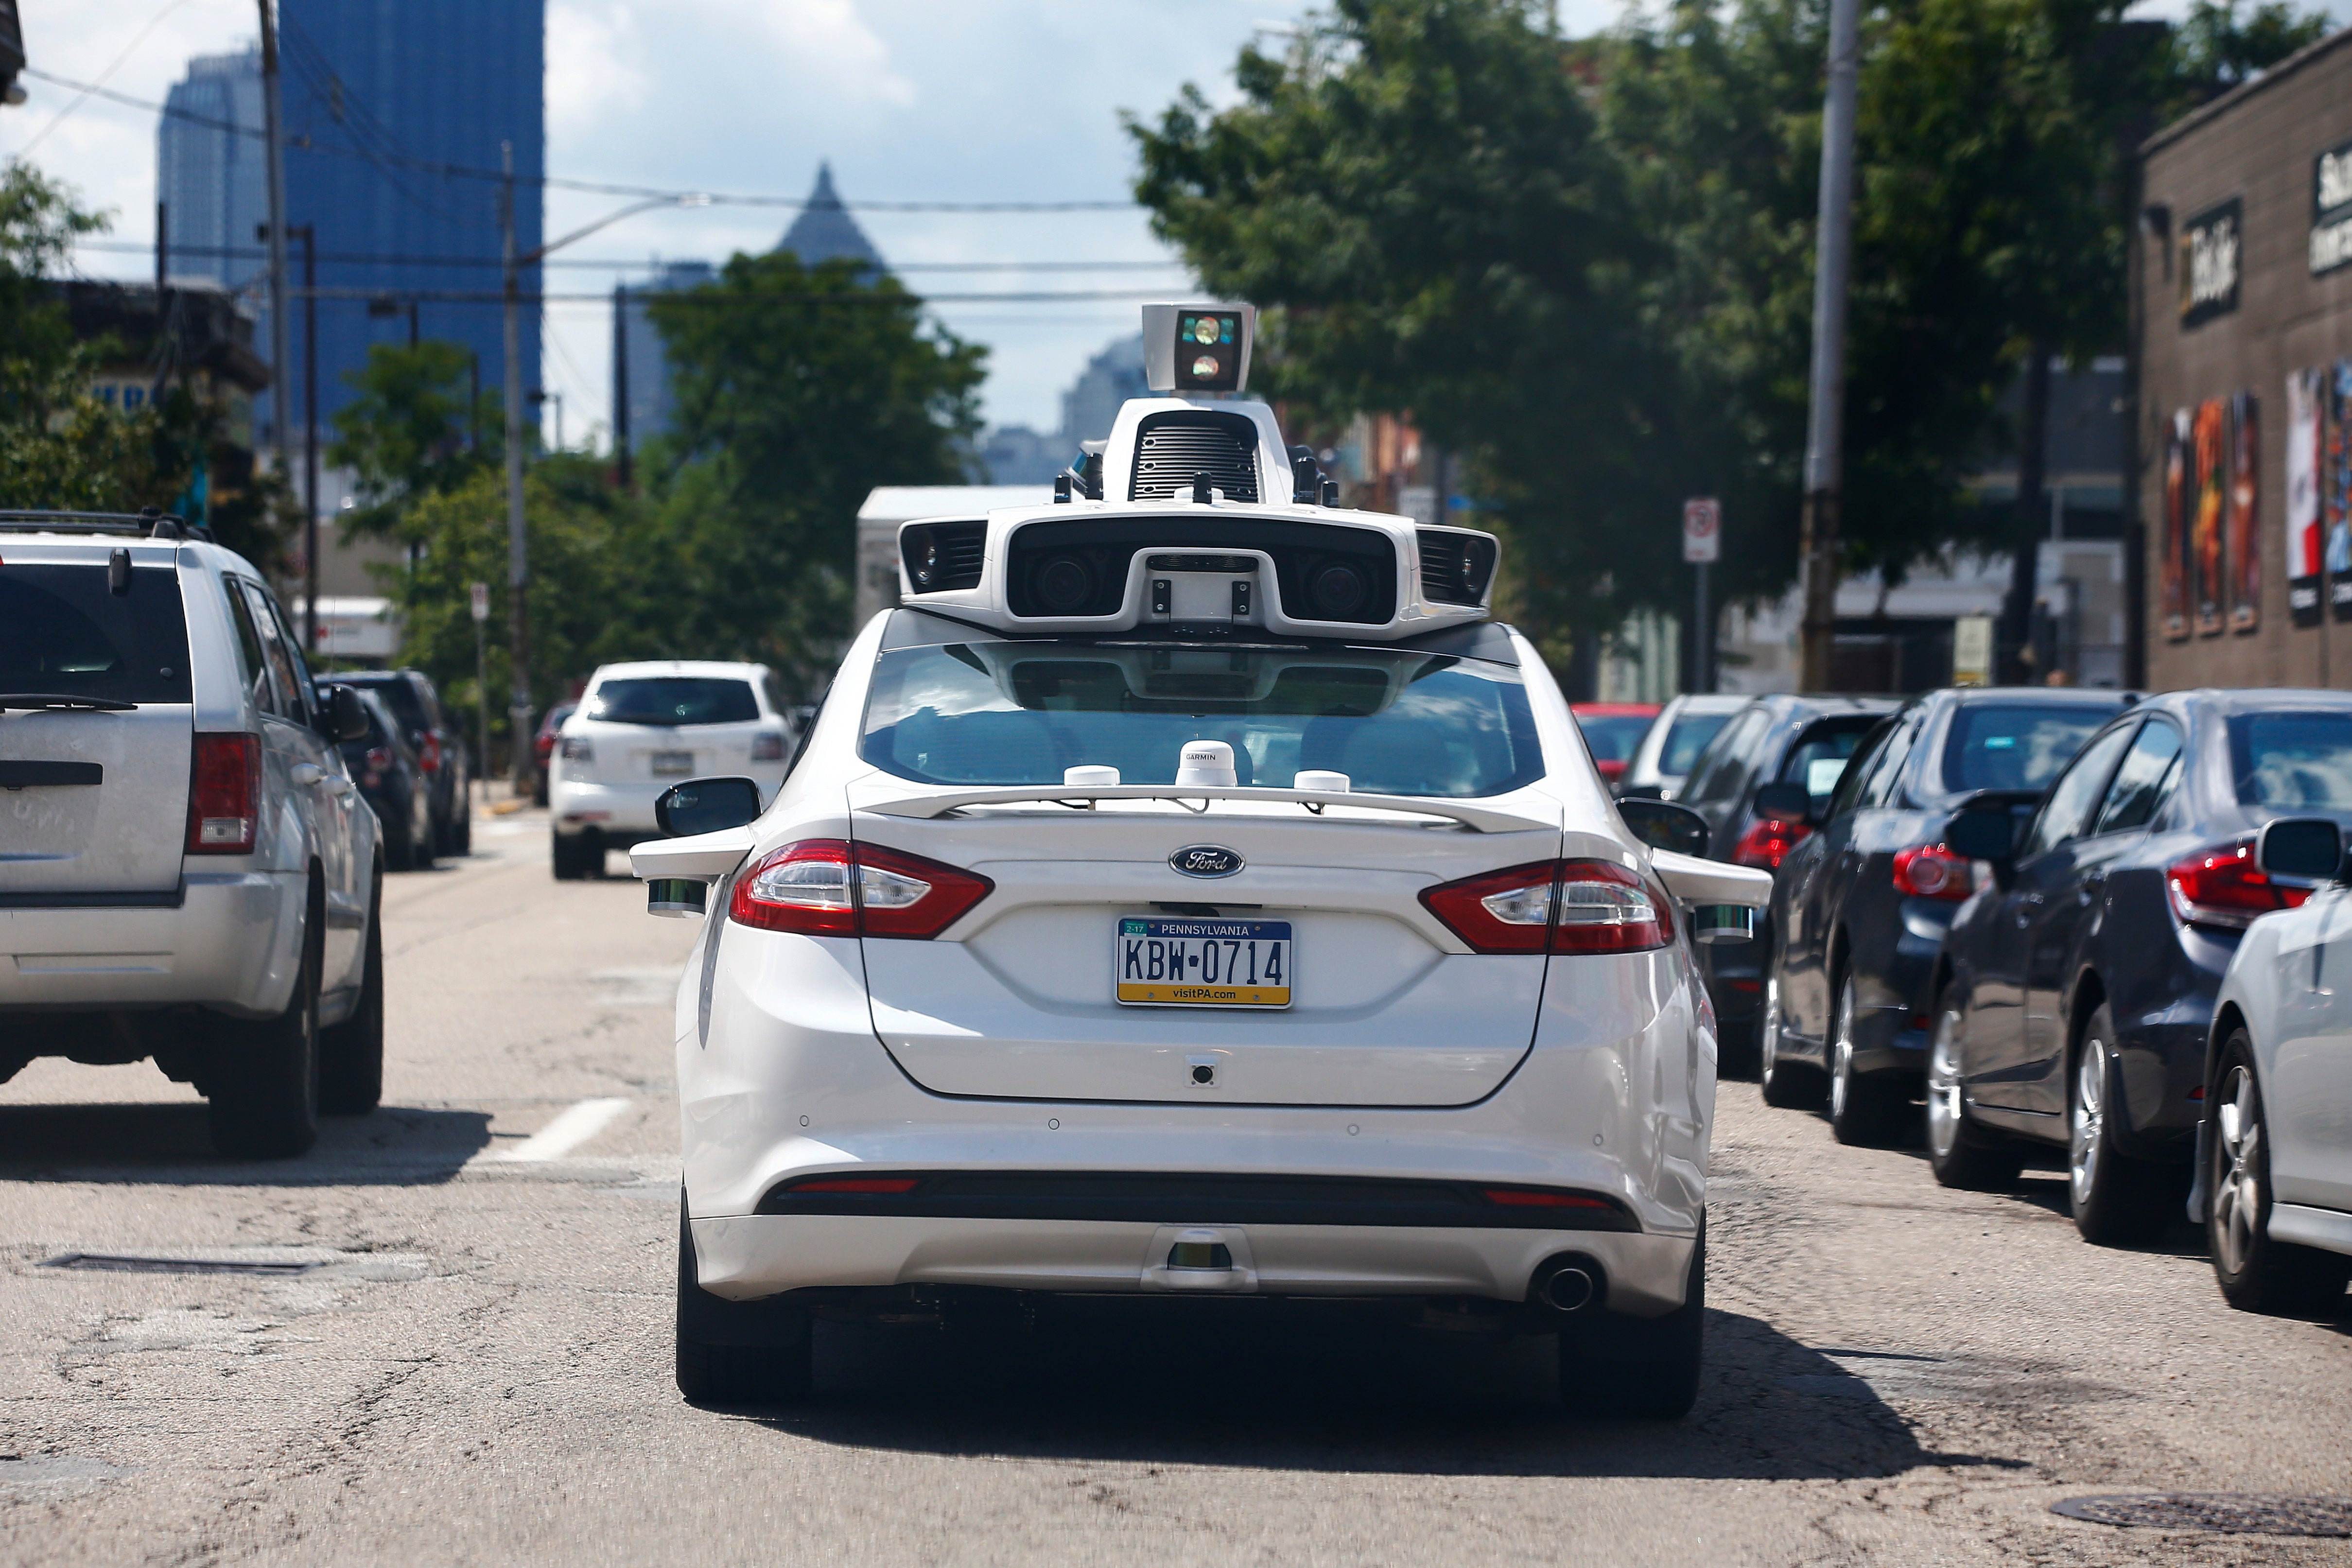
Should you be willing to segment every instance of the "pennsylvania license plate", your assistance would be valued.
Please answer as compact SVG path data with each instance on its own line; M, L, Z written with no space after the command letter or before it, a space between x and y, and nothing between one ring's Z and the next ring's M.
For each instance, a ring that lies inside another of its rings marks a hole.
M655 776L686 776L693 773L694 757L690 751L657 751L651 753L651 771Z
M1119 920L1115 937L1116 1000L1124 1005L1281 1008L1290 1005L1295 975L1295 950L1290 921L1203 918L1128 918Z

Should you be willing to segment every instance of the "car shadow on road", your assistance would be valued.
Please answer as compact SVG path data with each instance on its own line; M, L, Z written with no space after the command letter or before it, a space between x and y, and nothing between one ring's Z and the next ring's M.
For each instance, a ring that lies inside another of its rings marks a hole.
M213 1152L203 1103L69 1103L0 1106L0 1180L181 1185L421 1185L447 1182L491 1142L488 1111L386 1106L365 1116L321 1118L319 1140L309 1154L281 1161L230 1161Z
M1755 1318L1722 1310L1709 1313L1706 1383L1696 1410L1679 1423L1564 1417L1556 1401L1557 1350L1550 1337L1468 1338L1398 1327L1284 1325L1179 1312L966 1331L819 1323L815 1398L789 1411L736 1411L735 1418L838 1447L919 1453L1406 1474L1668 1477L1772 1479L1885 1477L1924 1468L2017 1467L2019 1460L1927 1451L1865 1379Z

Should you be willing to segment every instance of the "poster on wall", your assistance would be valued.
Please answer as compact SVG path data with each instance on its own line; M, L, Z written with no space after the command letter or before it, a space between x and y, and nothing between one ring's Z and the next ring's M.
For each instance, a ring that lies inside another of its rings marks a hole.
M2347 413L2352 413L2352 360L2338 360L2332 368L2321 371L2325 428L2320 482L2331 612L2336 620L2352 620L2352 448L2347 448Z
M2259 398L2251 391L2234 394L2228 401L2228 484L2226 511L2225 554L2229 596L2229 625L2233 631L2252 630L2259 625L2262 584L2259 526Z
M2224 626L2223 605L2227 591L2223 555L2228 462L2228 404L2216 397L2199 404L2194 418L2191 460L2193 481L2192 602L2197 634L2203 636L2218 635Z
M2319 495L2319 475L2323 458L2321 410L2326 372L2294 370L2285 377L2287 416L2284 518L2289 607L2294 626L2308 626L2322 622L2323 532Z
M2165 636L2177 641L2189 636L2189 561L2190 488L2189 471L2190 415L2179 409L2168 422L2164 447L2164 478L2161 566Z

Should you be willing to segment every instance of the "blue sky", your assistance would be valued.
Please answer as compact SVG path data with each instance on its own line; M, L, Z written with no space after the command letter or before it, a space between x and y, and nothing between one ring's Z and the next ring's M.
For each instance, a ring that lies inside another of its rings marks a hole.
M1226 99L1234 58L1251 37L1286 26L1309 7L1303 0L548 0L549 171L556 175L687 189L803 195L825 159L848 201L1124 199L1134 167L1118 111L1155 114L1188 80ZM940 303L937 313L955 331L992 346L989 420L1055 426L1060 392L1095 350L1133 328L1141 298L1183 292L1182 269L1165 270L909 272L908 282L931 293L1120 289L1133 299L1015 303ZM253 0L25 0L26 47L35 66L84 82L112 68L110 88L159 101L192 55L242 47L255 34ZM73 94L33 80L27 105L0 110L0 154L16 154L37 135L33 160L115 214L114 240L152 244L154 115L92 98L58 121ZM898 264L1167 261L1170 254L1134 210L1076 215L859 215L886 258ZM571 257L625 262L625 268L552 272L550 285L600 292L655 258L713 257L773 246L790 213L717 206L637 216L577 245ZM563 394L572 443L608 418L610 315L602 302L550 304L544 383ZM559 235L610 212L617 200L558 191L548 194L546 233ZM1608 26L1622 13L1617 0L1559 0L1563 29L1576 34ZM136 253L85 251L79 264L92 276L152 277L152 260ZM2141 14L2175 14L2187 0L2165 0ZM2352 0L2329 0L2338 19L2352 19Z

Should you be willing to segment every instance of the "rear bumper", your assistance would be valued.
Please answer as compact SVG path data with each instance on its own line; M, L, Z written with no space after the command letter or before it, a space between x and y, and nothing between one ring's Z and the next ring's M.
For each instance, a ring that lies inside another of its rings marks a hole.
M751 1300L804 1288L945 1284L1060 1292L1151 1295L1249 1294L1351 1298L1431 1295L1522 1300L1537 1267L1561 1252L1581 1253L1599 1262L1607 1276L1609 1310L1654 1317L1680 1305L1695 1237L1627 1233L1380 1226L1184 1225L1136 1222L824 1215L754 1215L692 1221L700 1284L723 1299ZM1179 1235L1202 1239L1205 1233L1228 1248L1233 1270L1198 1273L1166 1267Z
M1857 1003L1854 1067L1858 1074L1924 1082L1932 1027L1936 968L1955 904L1913 897L1902 899L1889 913L1897 917L1874 931L1853 931L1851 955Z
M291 994L299 959L298 949L307 884L300 873L189 872L177 908L0 908L0 1016L11 1011L93 1011L196 1005L240 1017L263 1018L283 1011Z
M549 806L553 831L565 837L593 829L628 843L632 834L652 837L658 833L654 803L675 781L612 784L580 782L556 776L550 780Z

